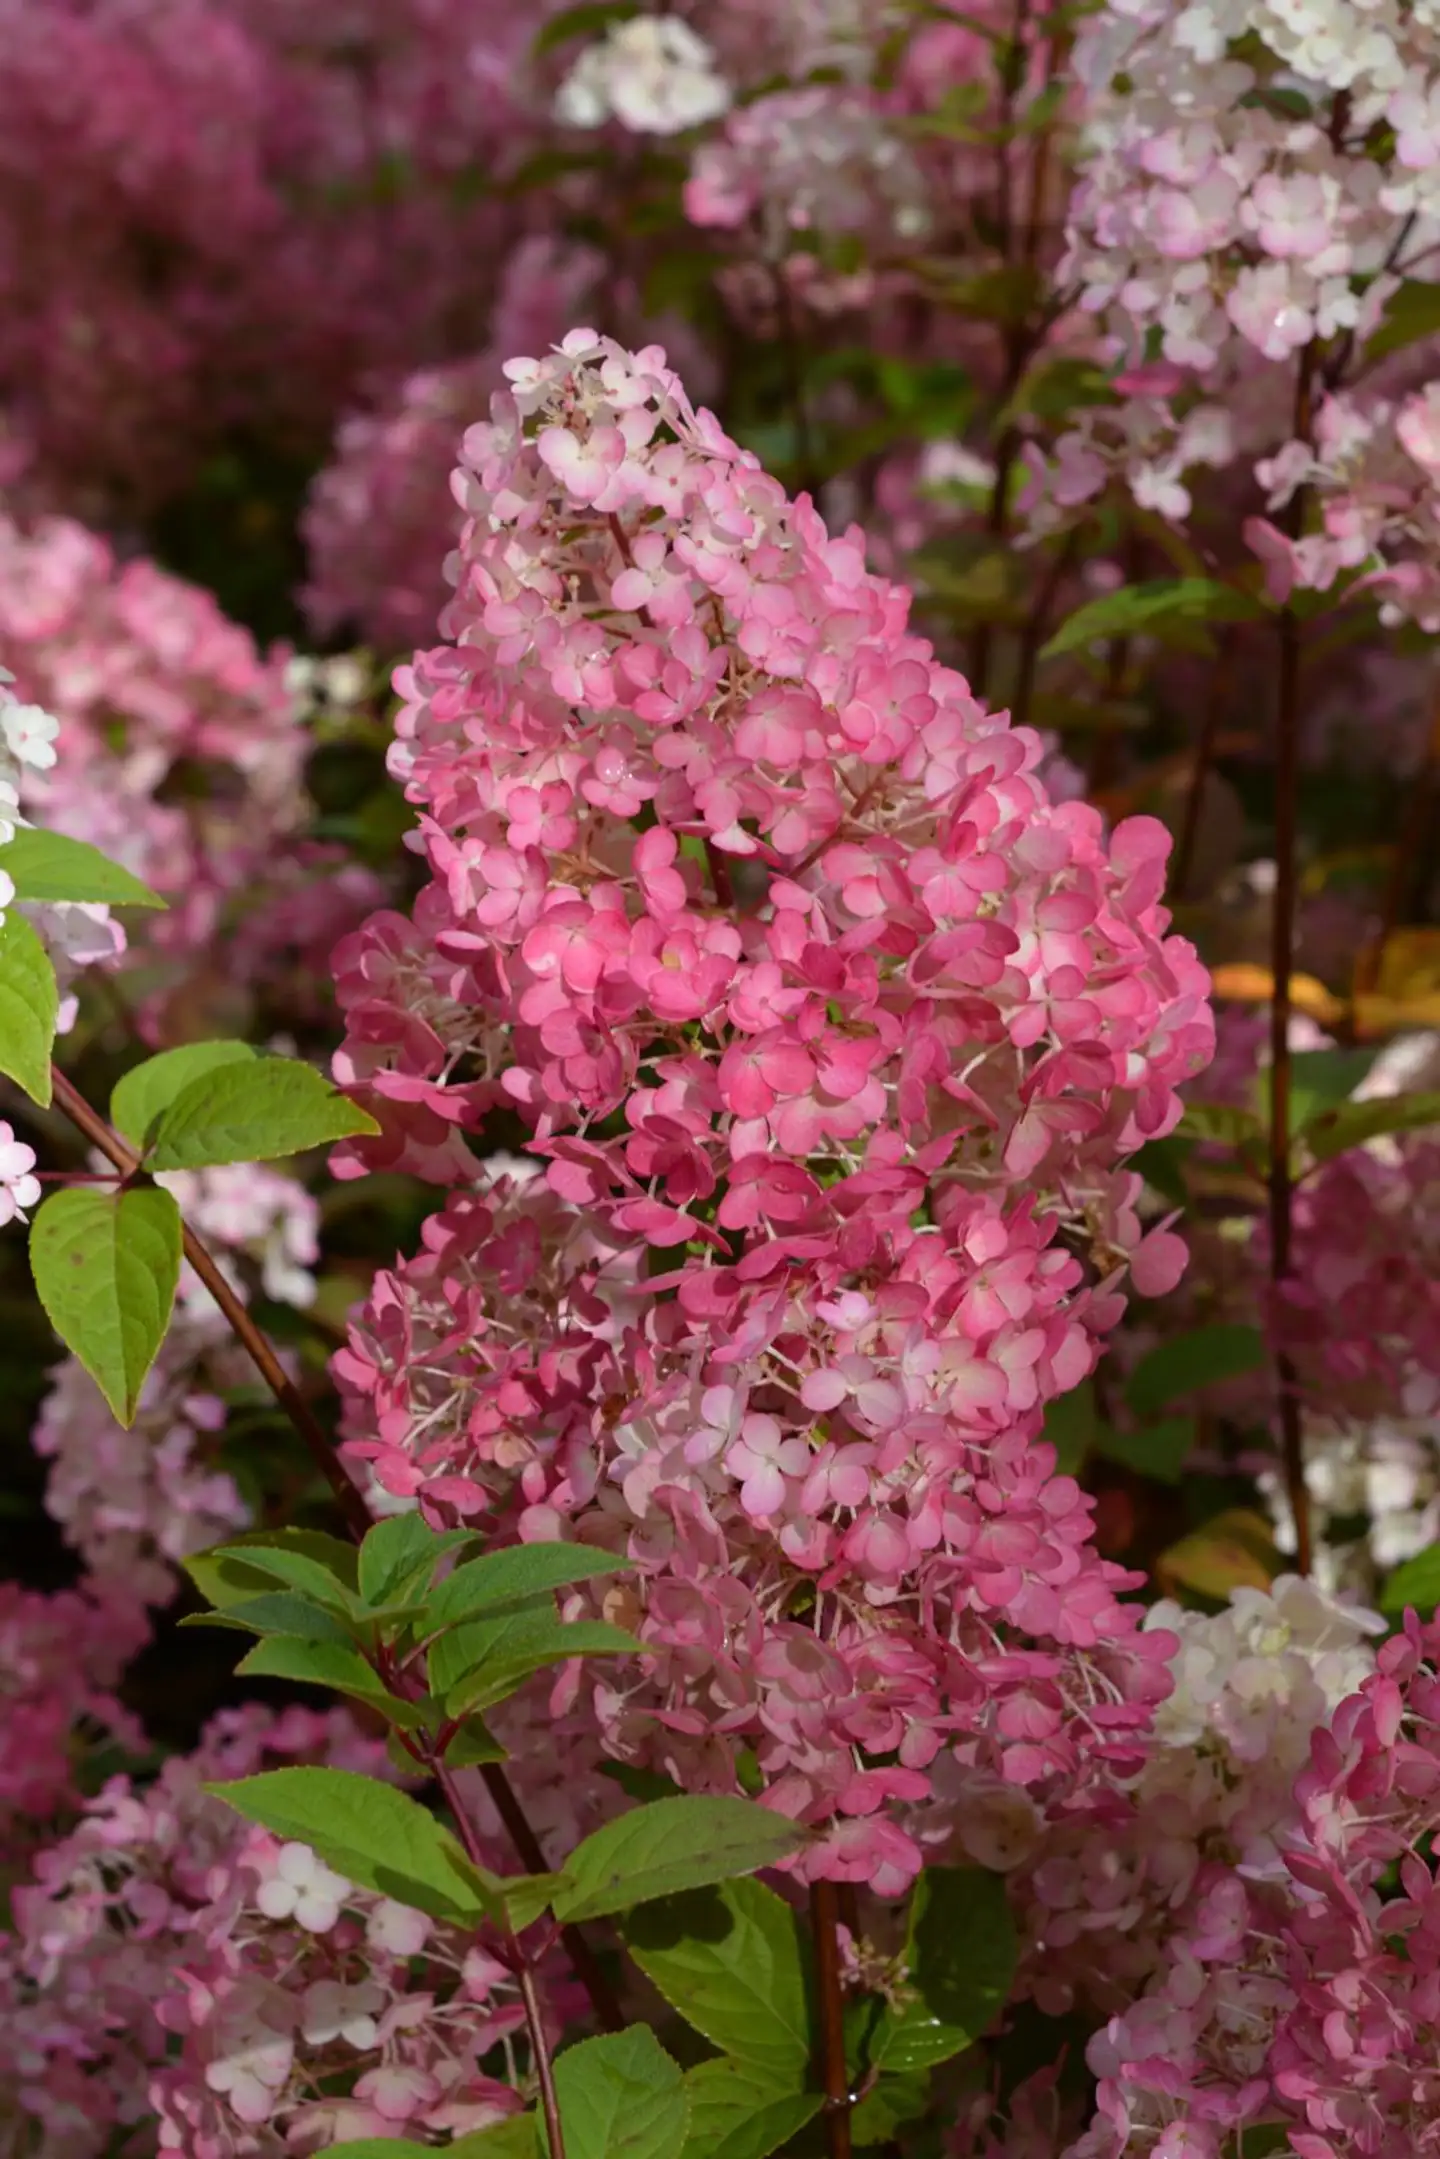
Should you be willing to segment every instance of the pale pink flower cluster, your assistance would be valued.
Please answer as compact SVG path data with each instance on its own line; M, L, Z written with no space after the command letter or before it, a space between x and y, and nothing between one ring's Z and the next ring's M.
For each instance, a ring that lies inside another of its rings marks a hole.
M231 1395L254 1383L253 1370L205 1288L186 1266L182 1271L175 1317L144 1385L134 1423L127 1431L114 1420L90 1378L73 1357L61 1363L31 1436L36 1451L51 1463L45 1505L98 1583L149 1605L164 1605L176 1594L178 1562L249 1523L250 1510L228 1469L216 1461ZM246 1268L253 1268L267 1297L303 1307L313 1299L318 1209L298 1183L259 1164L164 1175L186 1218L215 1252L224 1270L242 1290Z
M1090 2043L1089 2063L1100 2079L1096 2123L1066 2154L1072 2159L1220 2159L1238 2130L1279 2129L1295 2159L1403 2159L1435 2149L1440 2092L1434 2068L1440 1945L1432 1848L1440 1796L1440 1633L1408 1616L1404 1630L1379 1648L1375 1670L1316 1727L1272 1867L1237 1866L1224 1847L1202 1875L1185 1924L1169 1944L1166 1966L1148 1992Z
M1214 368L1235 336L1268 360L1285 361L1316 337L1370 328L1401 275L1433 276L1440 180L1440 126L1430 120L1436 79L1432 8L1382 0L1356 7L1341 0L1110 0L1081 25L1073 65L1086 94L1086 148L1070 215L1070 247L1060 275L1079 281L1085 307L1104 316L1127 355L1137 357L1152 329L1167 361L1203 371ZM1386 129L1395 130L1391 151L1374 148Z
M1174 1089L1210 1052L1205 975L1159 909L1165 836L1141 819L1106 837L1096 812L1048 802L1034 776L1042 745L986 713L905 624L906 595L866 572L859 533L835 538L691 405L655 348L635 355L581 330L547 359L512 362L491 422L469 431L459 483L468 513L446 625L455 640L406 668L392 766L420 811L432 877L411 921L383 915L336 956L349 1033L336 1071L378 1109L388 1137L350 1155L470 1182L465 1133L500 1099L529 1119L552 1199L459 1197L428 1229L424 1257L382 1277L340 1367L355 1451L430 1510L625 1545L639 1562L643 1668L581 1679L607 1747L699 1784L732 1785L738 1749L753 1750L773 1805L834 1826L811 1867L897 1888L919 1862L895 1810L928 1795L937 1757L1046 1791L1143 1721L1163 1677L1164 1638L1138 1636L1124 1576L1094 1556L1085 1501L1036 1438L1044 1401L1082 1378L1117 1311L1124 1267L1153 1290L1176 1280L1184 1250L1164 1226L1142 1229L1123 1155L1179 1114ZM1091 1255L1093 1288L1060 1234Z
M96 845L166 896L172 904L147 933L152 943L191 958L214 937L226 901L260 877L277 840L295 828L302 812L301 769L306 747L281 654L260 655L248 633L226 619L210 595L140 559L120 565L107 541L70 520L49 519L29 530L0 517L0 649L17 680L17 691L52 713L58 741L25 782L29 817ZM178 768L206 773L205 789L191 800L163 801L158 792ZM92 941L101 948L109 930L94 922Z
M0 1845L5 1866L13 1865L30 1838L58 1816L79 1809L74 1777L87 1746L100 1734L137 1752L144 1751L144 1735L112 1692L124 1666L145 1641L148 1627L136 1604L98 1598L86 1591L38 1592L8 1582L0 1586Z

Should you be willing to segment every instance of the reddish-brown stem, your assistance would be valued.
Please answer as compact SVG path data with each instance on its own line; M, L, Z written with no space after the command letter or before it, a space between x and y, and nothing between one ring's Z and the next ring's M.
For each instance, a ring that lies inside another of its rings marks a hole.
M563 2133L548 2041L531 1965L512 1928L509 1939L525 2014L532 2057L539 2085L551 2159L564 2159ZM432 1750L426 1763L438 1783L453 1816L461 1840L472 1863L483 1869L485 1861L480 1841L451 1772Z
M1186 797L1185 806L1170 882L1171 897L1178 902L1185 896L1193 869L1206 785L1212 768L1228 691L1234 645L1227 644L1222 650L1212 682Z
M1290 1030L1296 905L1301 665L1301 624L1292 605L1280 614L1276 724L1275 883L1272 919L1271 1064L1269 1090L1269 1210L1272 1325L1278 1325L1285 1284L1291 1270L1293 1215ZM1303 1434L1297 1374L1289 1356L1277 1349L1275 1370L1284 1480L1295 1529L1297 1572L1308 1575L1313 1562L1313 1542L1308 1490L1305 1482ZM1294 436L1299 442L1311 440L1317 352L1313 344L1301 355L1296 390ZM1300 489L1289 507L1288 528L1294 540L1304 532L1306 494Z
M707 862L717 902L723 909L732 910L734 906L734 894L727 863L712 839L707 836L704 844Z
M818 1984L820 2019L818 2074L825 2096L825 2124L829 2159L852 2159L851 2108L844 2025L844 2007L839 1940L839 1900L835 1883L820 1880L812 1885L810 1896L811 1920Z
M374 1525L361 1493L347 1475L328 1438L268 1342L200 1239L187 1225L181 1229L185 1257L212 1297L330 1486L350 1536L359 1543ZM51 1075L55 1100L77 1129L127 1178L143 1172L143 1164L56 1066ZM523 1865L531 1873L548 1872L546 1857L500 1764L485 1764L481 1772L495 1807ZM623 2029L624 2017L586 1939L574 1927L565 1927L561 1933L576 1972L590 2000L598 2021L608 2030Z

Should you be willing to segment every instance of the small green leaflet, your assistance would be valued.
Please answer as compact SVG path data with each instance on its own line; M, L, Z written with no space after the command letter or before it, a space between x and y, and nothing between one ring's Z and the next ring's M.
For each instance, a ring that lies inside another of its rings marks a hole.
M592 1833L572 1853L566 1867L573 1887L555 1900L556 1916L563 1921L581 1921L618 1912L658 1897L760 1871L798 1850L808 1833L776 1812L738 1796L714 1795L661 1799L630 1811Z
M630 1655L638 1646L631 1635L604 1622L586 1621L564 1624L549 1610L538 1612L522 1610L491 1623L471 1623L441 1638L429 1653L429 1681L433 1692L442 1693L447 1716L459 1717L482 1712L507 1698L532 1673L580 1655ZM460 1650L468 1667L459 1679L439 1678L438 1671L451 1669L441 1658Z
M1052 1400L1045 1409L1041 1438L1055 1448L1057 1474L1072 1475L1077 1472L1098 1436L1100 1428L1092 1380L1085 1379L1067 1393Z
M1364 357L1367 363L1372 363L1421 340L1433 336L1440 327L1440 287L1423 280L1403 280L1387 302L1379 325L1366 344Z
M0 1073L15 1081L30 1098L45 1108L51 1101L51 1058L58 1012L58 989L53 966L35 929L12 907L0 925Z
M516 2115L487 2129L458 2138L443 2147L445 2159L542 2159L533 2113ZM411 2140L366 2138L324 2147L325 2159L435 2159L436 2147Z
M1178 624L1251 618L1262 611L1258 603L1231 587L1203 578L1180 578L1124 587L1088 602L1071 615L1042 649L1041 659L1054 658L1102 640L1139 634L1163 635L1166 628Z
M142 1387L169 1325L181 1263L181 1219L171 1195L152 1188L107 1192L75 1187L56 1192L40 1207L30 1230L29 1255L39 1300L57 1334L94 1379L118 1422L127 1429L133 1422Z
M278 1769L228 1783L210 1784L204 1788L282 1839L306 1843L345 1878L438 1918L472 1923L483 1915L498 1915L500 1882L479 1875L454 1837L416 1800L390 1786L349 1771L318 1767Z
M536 36L532 49L534 56L538 58L561 44L577 37L594 38L602 36L613 25L631 18L639 11L638 0L586 0L586 4L575 5L562 10L547 21Z
M567 2159L677 2159L685 2144L689 2117L689 2098L681 2071L645 2025L636 2025L622 2032L593 2038L566 2050L555 2059L554 2076Z
M1355 1147L1387 1134L1419 1129L1440 1121L1440 1092L1422 1092L1341 1104L1312 1118L1299 1135L1317 1162L1326 1162Z
M254 1063L258 1054L250 1045L237 1041L211 1041L183 1045L149 1058L124 1075L111 1093L110 1122L135 1149L143 1151L150 1127L190 1082L229 1063Z
M307 1554L343 1585L352 1588L356 1578L356 1554L353 1546L323 1532L292 1527L244 1532L227 1540L225 1544L188 1557L180 1562L202 1596L221 1610L266 1591L274 1577L262 1565L251 1565L248 1555L250 1548L262 1551L291 1550Z
M457 1530L442 1532L431 1530L417 1511L391 1516L377 1523L365 1536L359 1552L358 1581L361 1595L369 1605L381 1605L426 1587L440 1557L475 1540L472 1532Z
M237 1665L237 1675L277 1678L323 1687L344 1694L378 1710L393 1726L414 1731L427 1722L423 1705L402 1700L392 1695L358 1650L347 1644L330 1641L313 1642L282 1634L262 1639Z
M164 909L169 904L134 876L87 843L31 827L20 827L0 849L0 868L12 878L18 897L25 901L59 903L98 903Z
M375 1120L340 1093L314 1068L297 1060L269 1056L221 1065L192 1079L163 1110L150 1135L146 1165L155 1171L278 1159L350 1136L378 1132Z
M805 1933L797 1913L777 1894L753 1879L741 1879L650 1902L630 1914L624 1928L625 1943L638 1966L685 2020L724 2053L748 2064L780 2090L803 2085L812 2054L811 1961Z
M1380 1598L1380 1609L1387 1617L1398 1618L1410 1606L1422 1617L1428 1617L1440 1603L1440 1544L1434 1544L1402 1563L1386 1579Z
M1098 1427L1095 1445L1098 1454L1159 1482L1170 1484L1178 1483L1195 1444L1195 1421L1193 1417L1179 1416L1147 1423L1136 1431L1122 1431L1109 1427Z

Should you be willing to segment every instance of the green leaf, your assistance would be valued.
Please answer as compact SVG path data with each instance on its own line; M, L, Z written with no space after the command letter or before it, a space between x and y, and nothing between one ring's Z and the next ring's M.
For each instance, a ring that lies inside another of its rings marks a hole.
M574 1887L556 1902L556 1916L563 1921L584 1920L618 1912L654 1898L760 1871L796 1851L806 1840L806 1832L773 1811L738 1796L715 1795L658 1800L619 1817L588 1836L571 1855L567 1865Z
M1404 280L1386 304L1379 325L1365 345L1365 361L1371 363L1435 334L1440 328L1440 287L1428 281Z
M20 899L33 902L98 903L165 909L169 903L91 845L51 831L21 826L0 850L0 868L10 876Z
M823 2103L821 2094L799 2091L777 2093L769 2079L748 2064L724 2058L704 2062L686 2073L685 2082L690 2101L690 2126L680 2159L767 2159L820 2113Z
M228 1783L208 1784L205 1789L281 1838L306 1843L345 1878L435 1917L473 1923L482 1916L498 1916L499 1900L453 1836L413 1798L371 1778L337 1768L282 1768Z
M222 1611L193 1617L183 1624L222 1624L261 1635L290 1636L301 1642L350 1645L351 1633L336 1615L295 1592L277 1591L267 1587L258 1595L228 1604Z
M1179 1482L1195 1443L1195 1421L1193 1417L1180 1416L1149 1423L1136 1431L1122 1431L1103 1426L1097 1432L1096 1451L1103 1457L1163 1483L1174 1484Z
M30 1261L40 1302L54 1329L93 1378L120 1425L128 1428L133 1422L142 1387L169 1325L181 1263L181 1218L170 1194L153 1188L109 1192L71 1187L53 1194L39 1209L29 1234Z
M634 1961L681 2016L724 2053L753 2066L781 2088L803 2084L812 2052L808 1954L805 1934L797 1914L779 1895L755 1880L743 1879L649 1902L629 1915L623 1933Z
M223 1065L190 1081L162 1113L150 1137L147 1165L156 1171L276 1159L356 1134L378 1132L376 1121L341 1094L314 1068L298 1060L263 1056L248 1063Z
M273 1578L247 1562L246 1553L251 1546L272 1550L280 1548L306 1553L349 1588L355 1584L356 1554L353 1546L323 1532L297 1528L248 1531L231 1537L223 1544L186 1557L180 1563L202 1596L220 1610L265 1592Z
M1053 658L1099 641L1138 634L1159 635L1175 624L1251 618L1262 611L1257 603L1230 587L1205 578L1180 578L1124 587L1088 602L1071 614L1042 650L1041 659Z
M380 1605L427 1586L434 1568L442 1555L474 1540L474 1533L462 1530L439 1532L430 1528L418 1512L409 1512L382 1519L367 1533L359 1550L358 1581L361 1594L370 1605Z
M1133 1372L1126 1387L1126 1400L1137 1416L1148 1417L1173 1402L1207 1386L1262 1368L1266 1360L1265 1344L1258 1328L1243 1324L1211 1324L1171 1338L1143 1357Z
M1228 1508L1163 1552L1155 1563L1156 1580L1164 1595L1174 1595L1182 1590L1222 1605L1236 1587L1254 1587L1267 1590L1286 1565L1277 1549L1271 1524L1254 1509Z
M58 1011L58 989L54 969L40 938L28 921L12 907L0 925L0 1073L16 1082L31 1099L46 1108L51 1100L51 1061Z
M587 4L575 5L564 9L549 19L536 36L532 49L534 56L539 57L576 37L599 38L614 24L630 19L639 11L638 0L587 0Z
M219 1040L187 1044L151 1057L124 1075L113 1089L110 1102L110 1123L138 1150L143 1151L151 1125L191 1081L228 1064L255 1062L258 1053L245 1042Z
M1002 1879L983 1870L930 1867L920 1876L912 1899L904 1957L917 1998L905 2007L885 2010L869 2048L872 2065L900 2075L923 2071L955 2055L981 2037L1007 2001L1017 1957L1016 1935Z
M1299 1135L1318 1162L1328 1161L1351 1149L1383 1135L1414 1130L1440 1122L1440 1092L1422 1092L1347 1103L1320 1113L1306 1124Z
M1140 1173L1150 1187L1174 1207L1188 1207L1190 1195L1183 1169L1190 1156L1190 1144L1183 1135L1176 1134L1147 1144L1130 1157L1126 1166Z
M915 2120L926 2112L929 2102L929 2075L925 2072L914 2072L903 2075L882 2075L851 2115L851 2136L854 2149L862 2150L878 2144L890 2144L900 2126Z
M541 2151L533 2113L518 2114L488 2128L457 2138L442 2148L446 2159L540 2159ZM324 2147L325 2159L433 2159L437 2148L410 2140L366 2138Z
M1092 1380L1086 1379L1067 1393L1051 1401L1045 1408L1041 1438L1055 1448L1057 1474L1075 1475L1099 1435L1099 1423Z
M421 1705L394 1697L357 1649L346 1643L308 1641L284 1635L262 1639L236 1666L237 1675L271 1677L326 1687L376 1708L392 1725L409 1730L419 1729L427 1719Z
M1290 1064L1290 1127L1297 1133L1316 1116L1350 1097L1366 1077L1375 1061L1373 1050L1328 1049L1292 1054Z
M307 1599L348 1617L355 1611L357 1600L351 1590L322 1557L293 1546L267 1542L256 1542L243 1547L235 1555L245 1567L271 1580L278 1580ZM231 1554L233 1547L220 1547L221 1551Z
M561 1623L551 1609L540 1613L522 1610L492 1622L472 1622L444 1637L430 1652L429 1673L432 1690L443 1693L446 1716L459 1717L482 1711L505 1699L532 1673L579 1655L633 1655L638 1646L633 1636L604 1622ZM436 1675L436 1657L442 1650L453 1653L458 1644L471 1666L459 1680L441 1682Z
M1176 1129L1176 1136L1236 1148L1254 1145L1265 1147L1267 1142L1266 1126L1255 1112L1242 1106L1204 1102L1187 1104Z
M1380 1609L1388 1617L1399 1617L1407 1607L1413 1607L1421 1617L1428 1617L1440 1603L1440 1544L1434 1544L1404 1562L1387 1576L1380 1598Z
M567 2159L676 2159L685 2142L689 2116L689 2099L681 2071L645 2025L636 2025L622 2032L595 2037L565 2051L555 2061L554 2076Z
M503 1762L509 1758L507 1749L497 1741L479 1716L471 1716L466 1719L444 1748L443 1758L448 1768L455 1769Z
M632 1568L631 1561L575 1543L521 1544L486 1554L457 1566L427 1601L428 1625L440 1629L480 1615L494 1617L548 1600L557 1589Z

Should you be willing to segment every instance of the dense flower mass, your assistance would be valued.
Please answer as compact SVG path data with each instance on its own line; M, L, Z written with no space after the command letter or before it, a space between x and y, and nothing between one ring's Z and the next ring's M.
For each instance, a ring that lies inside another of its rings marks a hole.
M1088 1371L1128 1264L1150 1289L1173 1283L1183 1252L1164 1227L1142 1231L1123 1154L1174 1123L1176 1084L1202 1065L1211 1043L1203 971L1157 907L1166 838L1143 819L1106 836L1082 804L1050 805L1034 776L1042 745L986 713L905 624L905 595L865 572L858 534L835 538L690 403L657 349L634 355L581 330L548 359L512 361L490 422L469 431L459 483L468 514L443 646L404 670L394 767L416 805L433 876L410 925L378 917L337 958L350 1035L337 1067L388 1119L380 1157L453 1182L466 1178L463 1136L497 1100L520 1108L546 1167L546 1209L515 1185L456 1199L427 1229L425 1256L382 1279L338 1371L353 1401L351 1444L392 1490L520 1532L622 1541L642 1565L649 1680L593 1695L608 1745L697 1782L731 1782L737 1746L754 1748L774 1805L838 1825L811 1865L898 1886L919 1858L884 1806L922 1798L941 1749L1040 1787L1079 1770L1061 1707L1087 1697L1102 1745L1120 1744L1160 1681L1114 1570L1094 1556L1084 1500L1037 1438L1042 1405ZM1012 1653L1012 1627L1048 1645Z

